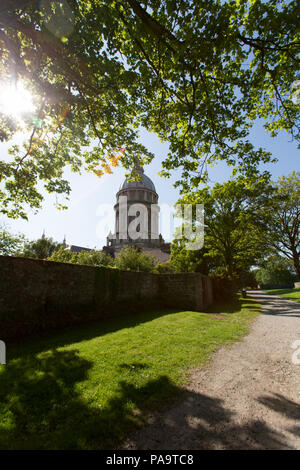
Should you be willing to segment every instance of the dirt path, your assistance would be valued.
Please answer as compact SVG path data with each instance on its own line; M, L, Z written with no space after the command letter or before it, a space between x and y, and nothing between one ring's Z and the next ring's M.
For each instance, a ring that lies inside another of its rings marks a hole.
M222 348L213 357L205 369L195 370L181 400L171 408L152 416L147 426L131 436L122 448L129 449L148 449L153 450L178 449L300 449L300 365L292 363L292 343L300 338L300 304L256 291L250 294L262 304L262 314L253 325L250 334L242 341L229 348Z

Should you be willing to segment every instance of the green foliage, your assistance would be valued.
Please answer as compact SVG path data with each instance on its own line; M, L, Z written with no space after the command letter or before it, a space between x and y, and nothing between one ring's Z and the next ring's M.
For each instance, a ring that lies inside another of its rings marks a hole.
M48 238L43 235L40 239L33 241L26 242L22 251L21 255L25 257L42 259L46 259L50 256L59 248L60 244L52 239L54 238Z
M23 81L34 97L37 112L23 116L26 139L23 146L12 145L8 158L0 163L0 188L1 211L11 217L26 217L28 207L39 209L42 204L41 186L50 193L69 195L70 185L62 176L66 166L77 172L83 167L100 175L114 167L120 157L124 166L128 169L136 159L142 156L145 164L154 157L138 140L138 128L142 126L158 135L161 140L169 143L169 153L162 165L162 175L168 175L174 169L182 169L181 184L186 190L207 179L206 166L221 160L234 167L235 172L258 173L260 163L270 161L271 155L262 148L255 149L248 139L249 130L256 118L266 119L265 129L273 136L283 129L299 139L299 103L293 97L293 86L299 70L299 51L298 2L277 0L188 1L175 2L171 0L140 2L136 0L87 2L83 0L69 0L74 28L70 31L70 17L67 22L68 34L64 35L61 28L48 27L60 19L60 13L49 19L39 2L20 0L17 6L10 0L1 0L0 36L1 53L0 70L2 82ZM11 117L0 114L0 140L9 140L22 126Z
M187 193L177 202L181 204L204 204L205 215L204 226L204 248L194 253L184 248L184 240L172 244L172 263L182 270L202 270L206 273L232 279L238 279L241 273L249 270L264 253L265 247L266 220L270 213L264 209L270 206L272 199L273 189L266 176L259 178L241 178L232 179L222 184L217 184L211 188L206 188Z
M185 272L199 272L205 275L209 274L210 270L213 265L211 261L205 248L198 250L186 250L183 242L175 239L171 245L171 262L174 269L176 273Z
M155 259L151 256L138 250L137 248L131 246L127 246L122 249L120 253L115 260L115 266L121 270L139 271L148 272L152 271L154 267L155 263Z
M238 275L238 287L241 288L249 288L253 289L257 288L257 282L254 270L241 270L239 274Z
M277 256L273 256L268 259L264 264L262 268L258 269L255 273L256 281L263 286L289 285L293 286L294 282L296 278L294 271L292 262L286 258L281 257Z
M79 253L74 253L69 249L63 248L62 246L48 258L50 261L65 262L75 264L99 266L115 267L121 270L142 271L149 272L153 269L155 262L154 258L133 247L129 246L123 248L118 256L114 258L102 251L95 250L87 251L84 250Z
M72 250L67 249L62 246L61 246L51 254L52 255L48 257L48 260L59 262L63 262L76 264L76 254L71 251Z
M175 269L173 265L170 260L165 262L156 264L157 265L153 268L152 272L156 274L164 274L175 273Z
M15 256L19 255L22 251L24 244L26 240L24 234L13 234L4 226L0 226L0 255L6 255Z
M271 216L268 221L266 242L270 251L276 254L279 253L293 262L294 270L300 280L300 172L293 172L289 175L280 177L274 185L276 191L270 208Z
M88 251L84 250L78 253L74 253L69 249L60 246L60 248L53 253L48 259L52 261L63 262L75 264L85 265L102 266L108 266L112 267L114 265L114 261L112 257L101 251L95 250Z
M93 250L89 251L81 251L81 252L77 254L77 264L89 265L100 266L113 266L114 264L114 260L111 256L107 254L102 251L96 250Z

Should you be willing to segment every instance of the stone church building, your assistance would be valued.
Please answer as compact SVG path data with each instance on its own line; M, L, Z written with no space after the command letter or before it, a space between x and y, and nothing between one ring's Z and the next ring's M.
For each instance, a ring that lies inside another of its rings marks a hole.
M107 237L107 243L102 249L108 254L114 257L118 256L122 248L129 246L133 246L157 259L157 262L161 263L169 260L170 256L170 243L166 243L159 231L159 216L158 195L151 179L145 175L142 167L137 165L135 169L139 176L139 180L135 181L129 181L126 178L121 185L116 195L116 203L114 207L115 215L115 224L114 233L109 233ZM85 250L89 251L92 249L73 245L67 246L65 239L62 245L75 253ZM133 234L129 229L134 226Z
M142 251L155 257L160 262L166 262L170 257L170 243L166 243L159 231L159 216L158 195L151 179L145 175L142 167L138 165L135 169L139 176L139 180L135 181L129 181L126 178L121 185L116 195L116 203L114 207L115 215L115 226L114 233L109 233L107 237L107 243L103 250L115 257L120 253L121 249L127 246L134 246ZM132 234L129 227L133 227Z

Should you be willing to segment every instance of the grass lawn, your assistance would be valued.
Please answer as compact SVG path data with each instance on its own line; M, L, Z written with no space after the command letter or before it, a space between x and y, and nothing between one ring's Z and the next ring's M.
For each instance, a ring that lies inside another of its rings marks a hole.
M267 290L265 291L267 294L279 296L283 298L295 301L300 302L300 288L294 288L290 289L283 289Z
M129 431L142 424L149 411L170 403L180 393L182 385L187 381L189 368L203 365L218 347L238 340L248 332L249 325L260 311L256 302L247 298L214 307L209 314L187 311L158 311L93 323L59 332L40 338L27 340L21 344L7 345L7 364L0 367L0 449L103 449L116 448Z

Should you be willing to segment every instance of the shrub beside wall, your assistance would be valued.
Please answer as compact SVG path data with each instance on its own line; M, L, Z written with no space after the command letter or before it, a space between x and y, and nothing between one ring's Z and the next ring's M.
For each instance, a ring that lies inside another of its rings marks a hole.
M212 281L207 277L197 273L175 274L155 274L139 272L125 271L102 267L86 266L32 259L0 256L0 339L6 341L95 319L104 319L116 315L125 315L145 308L158 307L172 307L200 311L206 309L213 301Z

